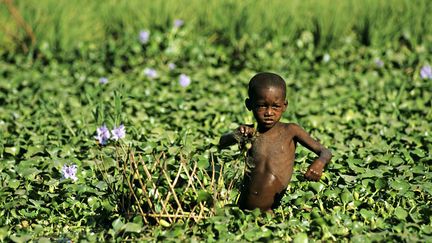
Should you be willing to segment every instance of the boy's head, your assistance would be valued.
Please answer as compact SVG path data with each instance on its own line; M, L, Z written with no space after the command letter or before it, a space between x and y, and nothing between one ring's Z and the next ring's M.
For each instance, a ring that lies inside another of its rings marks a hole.
M253 112L254 116L258 123L258 128L263 131L267 130L274 126L280 119L287 106L286 95L286 85L284 80L279 75L272 73L265 72L256 74L249 82L248 93L249 98L245 101L247 109Z
M248 95L250 99L252 99L256 96L257 92L263 89L265 89L271 86L272 87L278 88L283 91L283 95L285 100L286 92L286 84L282 77L276 74L268 72L263 72L255 75L250 81L248 87Z

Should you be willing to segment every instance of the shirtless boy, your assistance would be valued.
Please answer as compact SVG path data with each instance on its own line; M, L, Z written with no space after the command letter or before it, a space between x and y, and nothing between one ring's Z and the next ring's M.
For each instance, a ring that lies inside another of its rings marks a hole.
M223 148L237 143L246 139L251 139L252 145L247 152L246 170L239 202L240 208L251 210L258 208L262 211L270 211L277 206L292 176L295 156L295 150L298 142L319 156L309 167L305 175L306 179L318 181L322 174L324 167L330 160L332 156L330 151L313 138L302 128L298 125L293 123L283 123L279 121L288 104L286 97L286 85L284 80L278 75L271 73L259 73L249 81L248 96L245 103L248 110L252 111L257 123L256 129L251 125L241 125L233 132L224 135L220 138L219 147Z

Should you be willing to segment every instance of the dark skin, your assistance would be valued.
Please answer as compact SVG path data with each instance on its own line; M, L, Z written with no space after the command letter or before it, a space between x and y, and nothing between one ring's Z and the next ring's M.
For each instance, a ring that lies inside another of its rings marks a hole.
M295 150L298 142L302 145L319 156L317 157L308 168L305 177L310 180L317 181L321 178L325 165L331 160L331 152L317 141L312 138L305 130L298 125L293 123L283 123L279 121L286 109L288 104L285 98L285 92L281 87L271 86L267 86L256 90L254 97L246 99L245 103L248 110L252 111L257 123L257 129L249 125L242 125L235 131L222 136L219 143L219 147L223 148L237 143L238 134L245 137L252 137L257 130L259 134L248 151L248 163L253 165L250 171L246 172L244 180L244 188L242 189L239 201L239 206L243 209L251 210L258 208L262 211L270 211L277 206L278 203L292 177L295 155Z

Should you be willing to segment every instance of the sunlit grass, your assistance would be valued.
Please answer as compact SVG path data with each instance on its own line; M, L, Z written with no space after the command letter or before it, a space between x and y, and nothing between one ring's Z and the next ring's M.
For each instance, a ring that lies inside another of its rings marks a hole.
M60 50L71 50L81 42L104 43L109 37L123 38L144 28L161 29L165 30L171 28L175 19L184 19L187 28L195 30L191 35L214 35L220 41L234 43L243 37L256 34L263 40L281 39L294 43L305 30L313 34L316 46L325 47L338 45L346 40L358 41L364 44L381 45L403 39L412 44L427 42L431 40L432 17L427 10L432 7L430 1L410 1L406 0L386 1L373 1L369 0L359 1L299 1L231 1L227 0L219 1L160 1L100 1L58 1L50 0L38 1L31 0L27 1L16 1L18 8L26 21L33 27L39 46L45 43ZM12 51L18 44L12 37L16 36L19 40L24 41L24 33L18 28L12 28L15 24L3 3L0 7L0 19L3 24L4 33L0 34L0 46Z

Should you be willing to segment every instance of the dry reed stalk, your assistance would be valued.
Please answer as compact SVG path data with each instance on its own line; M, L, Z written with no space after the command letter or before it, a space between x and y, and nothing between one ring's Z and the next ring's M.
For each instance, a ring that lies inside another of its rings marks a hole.
M148 166L144 161L141 155L137 158L131 151L128 162L130 166L129 173L126 166L122 174L127 183L127 188L131 191L129 195L136 201L132 206L143 219L146 223L150 222L150 218L159 223L162 218L172 223L179 219L192 220L196 222L209 217L215 213L215 206L208 206L204 201L197 201L202 191L207 192L210 188L212 196L208 199L213 200L213 204L218 200L223 199L223 204L228 200L227 196L223 196L219 193L226 190L223 176L216 176L217 169L219 169L219 175L222 175L223 165L220 168L216 168L214 155L210 153L210 163L211 173L199 167L196 161L189 163L180 154L180 162L175 170L168 170L164 161L166 154L162 153L153 156L155 162ZM137 188L143 191L139 196L136 192ZM158 190L162 186L168 190ZM184 192L186 195L187 199L182 198ZM180 183L180 178L184 178L184 182ZM190 200L188 195L192 195L192 201ZM156 179L154 175L160 175ZM139 186L133 186L138 182ZM229 187L232 187L233 183L232 181ZM152 189L154 193L148 193ZM140 174L144 171L144 175Z
M195 220L199 219L198 220L205 218L209 218L205 216L200 217L195 215L192 213L184 212L184 214L183 215L173 214L160 214L150 213L146 213L144 214L148 217L159 218L191 218Z
M170 181L170 179L168 175L167 175L165 170L163 169L162 168L162 172L166 179L166 181L168 184L169 188L171 191L175 201L177 203L178 209L179 207L181 212L182 211L181 208L182 206L180 202L179 201L174 188Z
M137 204L139 205L137 205L141 215L145 223L148 223L147 219L146 219L144 211L143 211L140 202L139 204L139 200L134 191L134 188L133 188L131 183L130 180L127 180L128 185L131 192L134 198L138 203ZM123 171L123 175L125 175L125 171Z
M13 0L3 0L9 12L12 16L18 25L22 27L26 33L26 34L31 40L31 46L34 46L36 43L36 37L32 29L29 24L25 21L18 9L17 9L13 3ZM29 47L24 43L22 43L22 47L25 52L29 51Z
M181 204L177 197L177 195L174 189L174 186L171 184L170 179L166 172L164 168L162 168L162 172L165 177L167 183L170 190L168 193L164 203L166 204L168 203L171 196L172 195L177 204L178 207L177 208L176 214L180 211L182 214ZM177 176L173 184L176 186L178 177ZM180 175L181 169L181 165L177 174L178 175ZM175 208L172 206L171 204L171 208Z
M154 194L156 195L160 195L159 191L156 186L148 169L141 157L141 159L140 161L145 172L147 177L147 180L151 180L150 181L153 187ZM162 213L164 210L167 214L168 212L168 211L165 206L167 205L162 204ZM155 208L152 208L152 210L156 211ZM156 161L160 162L159 161L158 158Z
M187 174L189 181L188 179L188 184L186 188L186 191L190 184L190 187L191 185L193 191L194 191L197 196L198 194L198 193L194 185L193 184L193 177L189 175L195 175L195 177L200 185L202 189L205 189L204 185L201 184L199 179L196 175L197 164L195 162L194 167L192 172L193 173L189 174L186 169L185 172ZM202 202L199 202L201 209L205 206L202 205ZM200 212L201 214L201 211Z
M141 187L141 189L147 200L147 204L148 203L150 208L153 207L153 203L151 202L150 197L147 192L147 189L144 184L142 180L141 181L141 176L139 172L138 167L135 161L136 160L132 160L132 162L134 165L135 166L134 169L138 174L138 177L137 177ZM140 158L141 160L141 155Z

